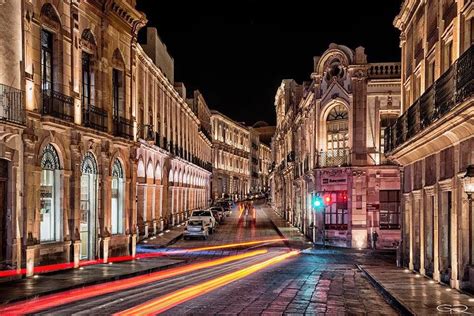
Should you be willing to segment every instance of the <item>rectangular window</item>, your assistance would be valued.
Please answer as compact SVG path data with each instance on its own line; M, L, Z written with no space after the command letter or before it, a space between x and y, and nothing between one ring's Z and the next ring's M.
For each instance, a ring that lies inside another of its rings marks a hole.
M428 64L426 74L426 88L429 88L432 84L433 86L435 75L435 61L433 60Z
M124 94L124 83L123 72L117 69L113 69L112 77L113 91L113 117L116 118L121 117L125 118L124 101L125 101Z
M120 197L124 195L121 194L122 187L121 183L121 179L113 177L111 186L112 191L112 203L111 207L112 211L111 218L112 216L112 234L123 234L123 204Z
M84 109L88 109L92 102L92 94L93 92L92 87L91 64L90 65L91 59L91 58L90 54L83 52L82 55L82 104Z
M380 217L379 221L380 225L380 229L400 229L400 190L379 190L380 212Z
M345 230L347 229L348 219L347 193L346 191L345 191L334 191L330 192L326 192L323 196L323 201L325 209L325 223L326 229Z
M41 75L42 91L50 94L53 87L53 34L45 30L41 30Z

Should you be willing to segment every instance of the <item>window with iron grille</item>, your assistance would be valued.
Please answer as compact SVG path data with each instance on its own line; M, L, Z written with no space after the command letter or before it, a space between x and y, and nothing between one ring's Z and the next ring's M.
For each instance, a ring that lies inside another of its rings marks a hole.
M379 221L380 225L380 229L400 229L400 190L379 190L380 208L380 215Z

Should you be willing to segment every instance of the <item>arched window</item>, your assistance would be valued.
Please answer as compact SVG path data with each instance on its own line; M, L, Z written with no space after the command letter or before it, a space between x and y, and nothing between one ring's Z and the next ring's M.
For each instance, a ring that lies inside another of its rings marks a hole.
M55 148L50 143L44 147L42 154L41 163L40 198L40 242L51 242L60 240L61 222L61 218L59 208L59 198L60 186L59 169L60 171L59 157Z
M124 175L122 166L119 160L115 159L112 169L112 182L111 186L112 192L111 216L112 220L112 234L123 234L123 222L124 190Z
M87 152L84 156L81 165L81 178L80 201L80 225L81 247L81 259L91 259L95 257L96 239L96 224L97 214L96 210L97 202L97 165L95 157L91 152Z
M328 115L326 120L327 126L327 158L336 157L346 157L348 153L349 144L348 121L348 113L347 109L344 105L340 104L332 108Z

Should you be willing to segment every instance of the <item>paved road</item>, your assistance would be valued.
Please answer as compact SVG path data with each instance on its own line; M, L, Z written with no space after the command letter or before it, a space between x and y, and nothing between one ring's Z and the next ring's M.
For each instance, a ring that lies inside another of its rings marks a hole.
M97 294L92 296L85 294L75 301L67 302L58 298L58 303L34 313L57 315L86 314L104 315L117 313L133 308L131 314L138 314L137 306L163 312L168 315L248 314L246 315L265 314L277 315L282 314L378 314L391 315L396 313L375 290L357 269L355 263L383 265L392 258L383 256L377 257L360 252L322 249L318 250L312 249L302 250L299 254L278 262L269 261L289 254L290 250L284 242L194 252L190 251L176 254L177 250L281 238L269 218L270 210L263 205L257 205L255 221L252 214L246 216L235 210L208 240L180 240L168 250L176 252L171 256L188 259L190 264L177 268L177 273L169 277L160 277L153 279L152 275L110 283L109 290L116 287L120 289L112 292L93 292L87 288L83 291ZM182 271L178 269L222 259L242 254L247 257L217 264L213 266L196 270ZM78 292L66 292L62 297L72 297ZM168 306L164 309L157 308L164 305ZM50 304L53 299L45 303Z

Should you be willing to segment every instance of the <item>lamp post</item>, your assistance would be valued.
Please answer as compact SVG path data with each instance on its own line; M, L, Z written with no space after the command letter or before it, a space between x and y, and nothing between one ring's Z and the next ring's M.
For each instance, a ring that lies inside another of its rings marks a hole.
M473 231L473 222L472 205L474 189L474 165L469 165L467 168L466 173L462 179L464 186L464 190L467 195L468 199L468 212L469 220L468 218L469 226L469 265L473 265L473 251L472 247Z

